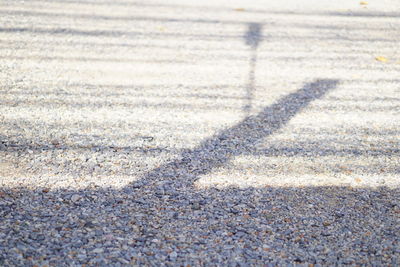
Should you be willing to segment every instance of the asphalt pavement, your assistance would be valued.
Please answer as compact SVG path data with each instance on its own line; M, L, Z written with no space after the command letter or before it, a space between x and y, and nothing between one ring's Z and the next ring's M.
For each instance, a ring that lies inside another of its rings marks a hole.
M175 266L322 266L345 265L399 266L400 262L400 2L393 0L367 1L213 1L45 0L13 1L3 0L0 7L0 266L124 266L128 265Z

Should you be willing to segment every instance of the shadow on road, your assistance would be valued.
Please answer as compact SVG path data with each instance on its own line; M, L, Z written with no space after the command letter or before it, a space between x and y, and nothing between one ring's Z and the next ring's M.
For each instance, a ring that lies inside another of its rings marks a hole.
M248 25L248 29L244 37L247 45L251 47L251 56L249 60L249 70L248 81L246 87L246 98L247 102L244 107L244 113L248 116L251 111L253 97L255 88L255 72L257 60L257 49L259 45L262 40L262 25L258 23L251 23Z
M92 188L81 190L30 190L22 188L7 190L1 195L0 224L1 239L8 241L0 246L0 261L6 265L11 257L21 264L38 262L54 265L67 261L71 264L150 264L157 265L161 263L201 265L222 259L227 265L268 263L285 264L292 263L347 264L372 262L398 264L398 259L399 225L399 209L398 202L400 191L386 188L372 189L358 189L342 187L232 188L195 188L194 183L199 177L227 163L230 158L253 150L257 140L267 137L282 127L313 100L320 98L336 87L338 80L316 80L264 109L259 114L248 117L238 124L206 140L197 148L183 152L178 159L149 172L137 182L122 189ZM11 225L11 229L1 229L2 225ZM96 251L93 244L102 244ZM37 256L37 250L42 251L42 257Z
M179 156L180 160L172 162L155 169L144 176L140 182L147 181L153 181L161 179L179 179L185 183L191 183L201 175L208 173L215 168L223 166L230 158L245 153L250 153L255 150L255 146L256 142L263 138L267 137L282 127L293 117L303 109L311 102L322 97L330 90L334 89L338 85L338 80L318 80L307 84L302 88L297 91L282 98L274 104L265 108L256 115L246 117L243 121L232 127L221 132L217 135L210 138L201 143L199 147L192 150L186 151Z
M174 159L145 173L136 181L120 189L93 186L82 190L37 188L0 188L0 265L32 266L36 265L93 265L110 266L127 265L212 266L222 262L229 266L273 264L284 266L295 263L333 265L357 264L400 265L400 189L380 188L355 188L338 186L312 187L251 187L201 188L195 184L201 177L228 165L231 159L242 155L263 156L287 155L312 158L324 155L371 155L370 151L358 149L338 150L330 148L321 140L302 144L311 150L274 148L257 149L258 142L276 133L313 101L320 99L340 84L338 79L317 79L263 109L255 115L250 115L256 86L257 51L263 39L262 32L266 23L247 23L247 30L243 36L217 33L176 32L170 33L117 30L108 28L96 30L61 27L56 28L19 26L1 27L0 33L21 35L25 33L56 36L115 38L123 36L133 41L141 37L163 40L172 39L225 41L242 38L250 50L249 58L241 57L248 62L246 97L226 96L224 97L246 102L242 110L247 115L242 121L206 139L193 149L170 151ZM115 154L130 153L146 154L167 152L160 148L151 149L138 145L127 146L101 145L95 146L51 144L34 145L26 134L20 138L21 142L1 141L0 150L20 155L30 150L35 155L45 151L87 151L112 150ZM77 98L85 96L98 100L68 104L75 108L112 105L103 99L112 94L122 96L143 91L130 85L115 85L103 86L103 92L91 92L85 84L77 84L83 90L75 92ZM128 21L148 21L217 24L220 20L192 19L176 19L128 16L121 17L68 14L60 18ZM131 49L141 46L175 49L173 45L147 43L142 44L117 43L104 39L97 43L92 40L78 41L84 46L114 47ZM36 99L1 102L5 105L29 104L50 107L55 104L41 99L41 93L31 90ZM60 17L59 14L25 11L18 14L27 16ZM108 61L103 58L74 56L68 60ZM374 150L376 155L399 153L399 149L387 150ZM307 37L297 36L295 40L320 40L318 33ZM62 56L42 56L42 60L62 60ZM118 122L112 126L100 125L99 129L119 129ZM212 95L192 95L198 99L214 99ZM129 62L127 58L111 59L110 63ZM60 91L54 95L64 98L73 93ZM275 40L291 39L292 36L275 36ZM6 128L10 134L15 126L11 121ZM162 98L166 97L150 91L148 96ZM17 126L29 128L33 124L22 122ZM131 173L123 173L125 165L116 170L127 177ZM74 127L71 125L54 123L54 127ZM122 6L135 6L134 2L121 2ZM136 104L122 103L128 109L133 109ZM25 90L11 92L24 97ZM364 167L363 171L373 173L376 169ZM326 36L327 40L339 40L337 36ZM110 0L91 4L108 5ZM30 59L13 55L16 60ZM2 133L0 138L5 140L10 137ZM386 17L397 15L387 13L379 16ZM225 21L234 25L244 22ZM208 85L207 89L213 93L214 87ZM192 49L208 50L204 46ZM88 174L80 170L79 176ZM366 13L354 16L370 16ZM342 12L333 15L342 17ZM235 85L227 84L228 89ZM265 15L268 11L258 12Z

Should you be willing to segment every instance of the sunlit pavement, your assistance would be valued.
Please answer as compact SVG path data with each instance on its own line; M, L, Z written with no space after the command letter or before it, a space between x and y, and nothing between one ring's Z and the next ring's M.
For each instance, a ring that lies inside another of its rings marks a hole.
M74 265L181 264L202 265L319 264L323 265L348 264L399 265L400 103L399 52L400 4L396 1L263 1L34 1L1 1L0 7L0 221L0 265Z

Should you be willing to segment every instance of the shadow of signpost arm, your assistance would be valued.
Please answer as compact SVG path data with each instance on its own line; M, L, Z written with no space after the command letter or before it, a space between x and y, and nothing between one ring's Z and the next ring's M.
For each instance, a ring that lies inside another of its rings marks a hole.
M249 116L234 126L225 130L201 143L197 148L182 152L178 159L163 165L148 172L137 182L137 186L142 186L147 184L164 180L169 181L179 180L181 185L192 186L199 176L209 173L214 169L222 166L232 157L254 150L254 146L259 140L272 134L289 122L292 118L313 101L322 97L330 90L336 87L338 83L338 80L321 79L304 85L301 89L282 98L276 103L266 107L261 112L254 116Z

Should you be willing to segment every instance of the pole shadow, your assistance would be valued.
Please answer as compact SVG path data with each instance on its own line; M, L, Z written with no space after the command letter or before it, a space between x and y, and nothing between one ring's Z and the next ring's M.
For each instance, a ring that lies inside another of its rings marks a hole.
M251 51L251 55L249 61L249 67L248 80L246 86L246 102L243 110L246 116L250 114L252 106L252 101L254 93L255 87L255 72L257 61L257 49L262 40L262 36L261 34L263 25L259 23L249 23L247 31L244 37L246 44L250 47Z

